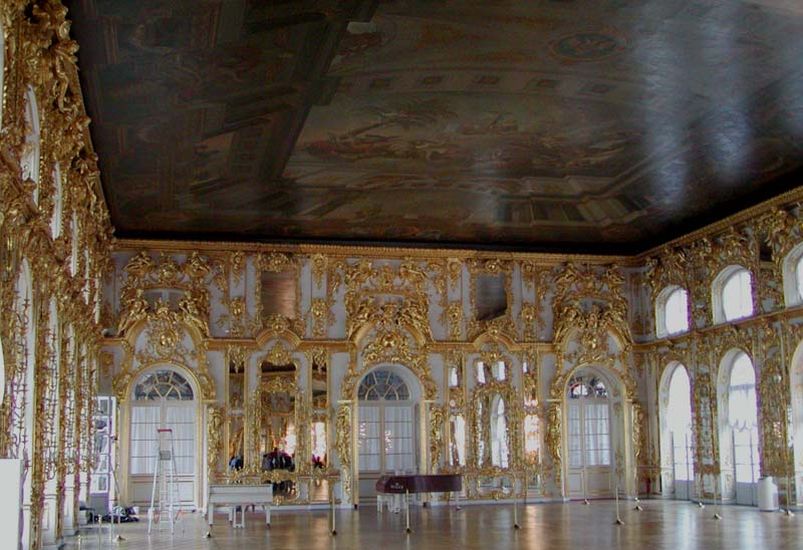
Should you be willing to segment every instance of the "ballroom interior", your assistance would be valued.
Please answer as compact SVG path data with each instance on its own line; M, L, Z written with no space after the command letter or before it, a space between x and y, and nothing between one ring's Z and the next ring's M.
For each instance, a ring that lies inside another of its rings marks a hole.
M797 548L803 531L803 391L803 4L790 0L203 0L5 0L0 3L0 525L7 549L319 547L572 547Z

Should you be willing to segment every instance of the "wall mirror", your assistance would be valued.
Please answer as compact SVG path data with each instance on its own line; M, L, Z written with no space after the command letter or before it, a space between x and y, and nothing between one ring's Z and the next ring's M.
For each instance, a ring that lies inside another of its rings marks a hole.
M289 376L279 376L263 380L255 392L251 403L252 413L251 417L252 427L252 458L255 462L257 469L263 472L263 476L274 483L274 494L280 497L291 497L297 492L292 480L298 468L297 459L306 455L300 445L302 439L298 437L300 430L300 408L302 399L294 378Z
M506 275L503 273L481 273L476 275L476 284L475 313L477 321L489 321L503 316L507 313L508 303L506 287Z
M482 469L491 468L497 470L504 470L510 468L512 464L513 436L517 427L511 424L511 408L515 402L515 396L512 387L493 384L478 387L474 392L470 407L472 438L474 445L474 458L477 468Z

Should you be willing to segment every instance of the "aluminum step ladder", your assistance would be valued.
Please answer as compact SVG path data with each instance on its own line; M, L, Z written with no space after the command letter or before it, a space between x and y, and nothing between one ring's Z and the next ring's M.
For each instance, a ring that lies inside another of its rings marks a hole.
M157 433L157 453L153 479L151 503L148 512L148 534L150 534L154 523L159 524L166 514L171 534L173 533L180 510L180 499L176 477L176 466L174 449L173 432L171 428L158 428Z

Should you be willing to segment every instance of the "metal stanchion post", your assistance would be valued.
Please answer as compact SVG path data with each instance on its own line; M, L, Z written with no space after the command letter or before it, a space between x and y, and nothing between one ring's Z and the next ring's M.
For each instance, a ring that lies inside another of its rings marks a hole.
M625 525L624 521L620 518L619 495L619 488L617 482L615 493L616 515L615 525Z
M721 509L721 502L719 502L717 498L718 491L721 478L721 473L718 473L715 479L714 486L714 492L713 496L714 500L714 505L717 505L719 503L718 510L713 514L712 519L717 520L723 519L719 512ZM720 490L720 500L722 496Z
M336 484L332 481L329 481L328 483L331 496L330 500L331 502L331 517L332 515L331 524L331 532L332 536L337 535L336 526L336 507L334 485Z
M790 476L787 470L786 481L786 492L785 499L786 505L785 516L795 516L794 512L791 509L791 503L790 499L791 495L791 489Z
M406 521L406 533L409 533L408 534L412 532L410 525L409 501L409 492L406 488L405 493L405 499Z

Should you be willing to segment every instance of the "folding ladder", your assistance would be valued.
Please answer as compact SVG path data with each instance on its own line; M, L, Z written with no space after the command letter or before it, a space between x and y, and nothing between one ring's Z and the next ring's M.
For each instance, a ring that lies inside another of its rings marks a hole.
M177 519L180 507L180 500L176 478L176 468L172 428L159 428L157 432L157 453L154 471L151 502L148 514L148 533L150 534L154 523L159 523L165 513L167 515L171 533L174 533L174 526Z

